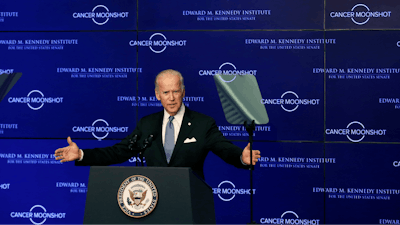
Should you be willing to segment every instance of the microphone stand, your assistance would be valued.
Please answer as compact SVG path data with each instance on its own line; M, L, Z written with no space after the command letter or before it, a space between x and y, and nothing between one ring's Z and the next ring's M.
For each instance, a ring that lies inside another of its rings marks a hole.
M139 136L140 135L136 134L129 140L129 144L128 148L131 152L132 150L133 152L134 148L138 148L139 147L137 141L138 143ZM138 160L136 160L136 166L138 166Z
M246 120L245 122L244 120L244 125L249 135L250 151L250 169L249 167L250 173L250 223L248 224L256 224L256 223L253 219L253 173L254 167L252 162L253 160L252 154L253 146L253 132L255 129L255 122L256 121L252 120L252 123L248 125Z
M144 152L146 149L147 148L151 146L154 136L154 135L151 134L144 140L143 145L140 152L139 153L139 158L141 162L141 166L143 167L144 165L143 158Z

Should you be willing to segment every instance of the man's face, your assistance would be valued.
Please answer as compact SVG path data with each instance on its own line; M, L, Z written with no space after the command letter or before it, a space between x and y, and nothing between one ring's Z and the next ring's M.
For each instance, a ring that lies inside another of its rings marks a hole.
M162 104L165 109L171 116L175 116L179 110L182 103L183 98L185 94L185 90L181 90L181 86L179 78L179 76L167 73L162 76L159 77L157 82L159 88L158 93L156 89L155 92L157 99L161 101Z

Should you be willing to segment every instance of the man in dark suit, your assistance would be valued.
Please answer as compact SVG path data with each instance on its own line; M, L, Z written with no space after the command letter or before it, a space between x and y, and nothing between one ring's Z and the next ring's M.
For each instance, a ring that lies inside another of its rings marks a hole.
M154 139L150 147L145 150L144 155L148 166L173 167L190 167L199 175L204 178L203 169L204 160L210 150L220 157L226 162L240 168L247 168L250 163L250 148L249 143L243 150L229 142L221 133L212 118L203 114L193 111L186 107L182 102L185 93L185 89L182 75L178 71L172 70L164 70L158 74L155 80L155 93L157 98L162 103L164 110L160 112L143 117L139 122L135 130L128 136L119 143L110 147L80 150L76 144L68 137L69 146L55 150L56 160L63 162L71 161L75 160L75 165L107 165L121 163L138 154L140 147L129 148L130 141L135 134L141 136L137 143L144 143L142 142L152 134ZM253 150L253 166L261 156L259 150Z

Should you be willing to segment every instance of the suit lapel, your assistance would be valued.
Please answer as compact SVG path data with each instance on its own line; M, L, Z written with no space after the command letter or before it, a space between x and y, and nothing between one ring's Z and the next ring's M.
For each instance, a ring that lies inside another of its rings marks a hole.
M158 126L156 131L157 133L156 139L155 140L156 148L161 152L161 156L162 156L164 161L166 162L166 158L164 149L162 141L162 125L163 121L164 111L161 111L156 117L154 122L155 126Z
M191 112L188 107L186 107L185 112L185 114L183 118L180 130L177 141L176 142L173 153L171 157L170 164L176 157L177 154L178 156L180 151L181 151L184 140L186 139L193 129L192 121L192 117Z

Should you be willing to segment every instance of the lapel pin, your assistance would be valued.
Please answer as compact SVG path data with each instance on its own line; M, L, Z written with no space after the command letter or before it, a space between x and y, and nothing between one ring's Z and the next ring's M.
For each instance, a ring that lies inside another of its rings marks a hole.
M188 122L188 126L191 126L191 124L192 123Z

